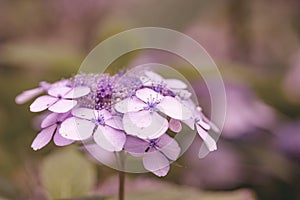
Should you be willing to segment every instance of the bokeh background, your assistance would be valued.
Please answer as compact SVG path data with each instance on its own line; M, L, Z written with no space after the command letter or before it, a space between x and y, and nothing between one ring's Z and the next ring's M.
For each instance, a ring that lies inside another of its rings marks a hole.
M101 41L114 34L134 27L151 26L165 27L180 31L190 36L202 44L217 64L225 81L227 96L227 114L225 126L219 141L219 149L200 161L197 157L200 141L196 141L181 159L172 165L171 171L166 178L161 179L149 174L129 175L126 183L129 199L221 199L250 200L254 199L275 200L300 199L300 39L300 2L296 0L274 0L270 1L252 0L219 0L209 1L189 0L185 1L175 0L158 1L118 0L46 0L42 1L0 0L0 188L0 199L100 199L105 196L109 199L117 193L117 179L115 171L93 162L85 157L75 145L65 148L55 147L52 143L36 153L29 147L38 130L34 129L33 119L36 115L29 112L29 103L21 106L15 104L14 97L23 90L35 87L39 81L54 81L75 75L86 54ZM186 72L207 114L209 114L209 99L202 81L189 73L190 67L177 57L161 52L148 50L135 52L119 59L112 65L124 67L138 63L157 62L173 66Z

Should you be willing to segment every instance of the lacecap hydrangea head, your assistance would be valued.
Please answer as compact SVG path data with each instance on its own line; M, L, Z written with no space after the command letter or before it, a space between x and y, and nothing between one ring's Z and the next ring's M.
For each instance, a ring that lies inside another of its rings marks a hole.
M47 145L52 139L57 146L65 146L76 142L96 145L108 152L118 152L122 151L131 155L141 157L145 169L159 176L165 176L169 170L169 163L178 159L181 149L178 143L168 132L180 134L183 123L191 129L197 131L209 151L217 150L216 140L207 132L210 130L219 131L215 125L202 113L202 109L191 100L191 93L183 81L176 79L165 79L155 72L148 70L142 70L130 76L123 76L124 71L114 75L106 74L78 74L73 77L53 83L41 82L39 87L25 91L16 97L16 102L22 104L37 96L30 106L30 112L37 112L45 111L46 114L40 125L41 130L34 140L31 146L35 151Z

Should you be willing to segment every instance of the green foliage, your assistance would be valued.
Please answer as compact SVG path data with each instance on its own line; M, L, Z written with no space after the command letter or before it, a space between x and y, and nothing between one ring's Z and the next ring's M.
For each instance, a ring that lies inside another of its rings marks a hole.
M42 182L45 188L48 192L51 199L58 199L75 197L87 195L91 189L95 184L96 171L93 165L82 155L76 149L72 148L67 148L62 151L58 150L50 154L50 155L46 157L41 167L41 174Z

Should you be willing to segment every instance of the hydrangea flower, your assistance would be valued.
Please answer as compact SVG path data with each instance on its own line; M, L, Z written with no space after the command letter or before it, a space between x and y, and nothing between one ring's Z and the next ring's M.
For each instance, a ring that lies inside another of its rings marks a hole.
M212 129L216 132L219 132L219 129L212 123L208 120L206 116L202 113L202 109L200 107L196 107L196 108L193 115L190 119L182 121L187 125L193 130L194 130L196 126L196 129L199 135L203 140L205 144L209 151L213 151L217 149L217 145L215 139L207 132Z
M174 161L177 159L180 153L180 148L177 142L172 138L166 134L164 134L158 138L149 140L145 140L132 136L127 136L126 142L124 148L126 151L135 156L143 156L143 164L145 168L153 173L158 176L165 176L168 172L170 168L169 165L169 160Z
M143 88L136 91L135 97L130 97L120 102L115 105L116 110L124 114L123 120L124 128L127 133L131 135L137 136L143 139L153 139L159 137L167 131L168 127L168 122L165 118L158 114L159 111L170 117L174 119L182 120L187 119L191 116L191 111L182 104L175 98L170 96L164 96L158 93L151 89L147 88Z
M61 136L60 128L61 124L64 120L70 116L70 113L58 114L60 113L50 113L50 114L46 116L44 120L42 121L41 126L42 129L36 137L33 142L31 146L34 150L38 150L42 148L48 144L51 140L53 138L54 143L58 146L65 146L70 144L74 142L71 140L65 138Z
M53 112L58 113L65 113L69 111L74 107L76 106L77 102L75 99L86 95L91 91L88 87L77 87L73 88L65 86L61 86L63 87L53 87L48 90L48 95L45 95L37 98L30 106L30 111L35 112L39 112L48 109Z
M176 79L164 79L163 77L156 73L152 71L145 71L145 76L143 76L140 78L144 86L152 87L155 91L163 93L168 93L175 96L176 95L183 99L187 99L191 97L191 93L187 90L186 91L187 86L185 83L180 80Z
M89 139L92 135L95 142L101 147L108 151L122 151L126 138L125 134L122 129L121 119L119 117L113 116L108 111L104 109L100 110L96 110L85 108L79 108L72 110L73 117L69 118L63 122L60 130L63 137L73 140L79 141Z
M207 132L211 130L218 131L216 127L207 119L199 108L191 99L191 95L185 83L176 79L164 79L159 75L151 71L142 71L125 77L123 72L114 75L104 74L79 74L73 77L51 84L43 81L38 88L26 91L16 97L16 103L24 103L28 100L38 95L45 94L37 98L30 106L31 112L40 112L48 109L49 113L41 123L41 130L32 143L32 148L36 150L41 149L53 139L56 145L63 146L76 142L85 144L85 148L97 153L96 158L100 160L116 160L116 158L111 159L110 157L121 151L132 155L141 157L144 168L158 176L165 176L170 168L170 162L177 160L181 150L176 140L169 135L169 130L179 135L183 124L197 131L210 151L217 149L215 139Z

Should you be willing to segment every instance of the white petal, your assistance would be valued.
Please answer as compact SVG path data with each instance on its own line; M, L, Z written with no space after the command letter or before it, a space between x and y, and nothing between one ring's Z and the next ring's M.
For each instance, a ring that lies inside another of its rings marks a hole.
M67 139L61 136L59 132L58 134L58 130L54 135L53 140L55 145L60 146L66 146L71 144L75 141Z
M63 137L67 139L79 141L77 140L84 140L89 138L92 136L94 128L95 128L95 124L90 121L73 117L67 119L62 123L60 128L59 131L62 136Z
M181 90L175 89L177 90L173 89L172 90L175 94L176 96L180 97L180 98L185 100L189 99L192 95L192 93L191 93L187 90L183 90L179 89Z
M164 81L164 79L158 74L152 71L146 71L144 72L147 77L150 78L152 82L156 83L160 83Z
M116 151L120 151L123 149L126 139L125 133L123 131L117 130L108 126L103 126L99 125L94 134L94 139L97 144L104 149L110 152Z
M78 118L80 118L90 120L96 119L95 112L95 110L94 109L84 108L77 108L72 110L72 115Z
M64 98L73 99L81 97L86 95L90 93L90 91L91 91L89 87L81 86L77 87L76 87L72 89L67 93L64 96Z
M205 144L209 150L209 151L213 151L217 149L216 141L211 137L207 131L206 131L201 127L197 124L196 125L197 131L200 136L203 140Z
M144 102L140 100L135 97L129 97L131 98L127 98L115 104L114 108L119 112L122 113L130 112L134 112L138 111L143 110L145 106L148 106Z
M22 104L28 101L38 95L42 93L45 90L42 88L36 88L28 90L27 90L18 95L15 99L16 103L18 104Z
M65 113L69 111L74 107L76 106L77 102L78 101L73 100L61 99L59 100L55 103L49 107L49 110L56 113Z
M105 120L105 124L113 128L120 130L124 130L123 125L122 118L118 116L112 116L114 117L109 118L111 119Z
M130 118L129 113L124 114L123 120L123 124L125 132L130 135L136 136L143 139L152 139L157 138L166 132L168 128L168 121L164 118L155 112L152 113L147 116L147 119L145 118L140 119L140 120L148 120L148 117L152 117L149 119L151 120L148 127L142 127L135 125L136 121L132 122L132 115Z
M169 167L169 162L167 158L161 153L158 151L153 151L155 152L147 153L145 154L143 160L143 164L145 168L158 176L165 176L168 172L169 170L168 165Z
M58 86L60 87L52 87L48 90L48 94L54 97L59 97L59 96L63 97L64 96L69 92L70 92L72 88L63 86Z
M157 106L157 107L159 110L172 118L180 120L184 120L188 119L192 116L192 112L185 106L182 104L176 99L172 97L166 96L161 101Z
M125 114L130 120L130 122L134 124L135 126L140 127L149 127L151 125L152 121L152 116L151 112L147 110L143 110L143 111L134 112L130 112Z
M165 81L167 85L169 88L178 89L183 89L187 88L187 85L183 82L181 80L175 79L166 79Z
M116 159L115 154L114 152L110 152L104 149L97 144L90 144L88 145L84 145L84 147L92 157L98 160L96 161L99 161L104 164L111 166L116 164L117 163Z
M147 103L148 102L150 101L151 102L161 101L163 98L163 96L151 89L147 88L142 88L144 89L139 89L141 90L136 91L136 97L141 100Z
M169 165L161 169L154 171L152 171L152 173L159 177L163 177L166 176L170 169L170 166Z
M30 105L30 111L33 112L39 112L44 110L48 108L52 105L57 101L57 98L52 97L47 95L39 97Z

